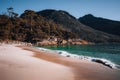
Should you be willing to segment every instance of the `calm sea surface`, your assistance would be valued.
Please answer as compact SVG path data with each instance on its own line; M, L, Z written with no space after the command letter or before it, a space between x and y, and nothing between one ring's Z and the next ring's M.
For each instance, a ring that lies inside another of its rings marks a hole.
M93 57L98 58L103 58L108 60L118 65L120 65L120 44L108 44L106 45L100 44L98 45L78 45L64 46L47 46L43 48L45 48L55 50L67 51L68 53L80 55Z

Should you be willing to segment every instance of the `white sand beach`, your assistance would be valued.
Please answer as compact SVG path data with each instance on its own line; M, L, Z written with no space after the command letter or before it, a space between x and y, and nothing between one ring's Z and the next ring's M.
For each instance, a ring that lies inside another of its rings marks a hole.
M89 62L87 61L70 58L64 57L54 53L52 54L47 52L43 52L37 49L29 47L24 46L20 47L16 47L15 45L12 45L4 44L0 46L0 80L119 80L120 78L120 71L118 70L112 69L102 65L94 62Z
M74 79L73 72L72 74L71 69L65 66L58 64L46 61L45 60L39 59L32 57L33 53L34 52L23 50L20 48L16 47L12 45L1 45L0 48L0 80L74 80L73 77Z

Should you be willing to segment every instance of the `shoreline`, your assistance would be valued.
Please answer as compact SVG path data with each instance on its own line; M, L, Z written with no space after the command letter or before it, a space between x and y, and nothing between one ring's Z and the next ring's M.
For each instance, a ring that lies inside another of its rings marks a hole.
M119 80L120 78L120 71L117 71L119 70L109 68L101 64L93 62L86 61L68 57L64 57L58 54L51 52L44 52L41 50L37 49L32 46L19 45L15 45L3 44L5 45L0 45L0 79L3 80Z
M39 49L27 47L21 47L26 50L33 51L35 53L34 56L35 57L48 61L55 63L64 65L65 66L69 67L73 69L73 73L75 74L75 80L81 80L79 79L86 80L115 80L120 79L120 71L118 71L114 69L112 69L108 67L98 63L85 61L86 60L80 60L67 57L60 56L59 54L47 52L40 51Z
M48 49L40 47L38 47L36 48L42 51L55 53L60 55L66 57L76 58L80 60L84 60L92 62L97 62L95 63L103 64L103 65L113 69L119 69L120 71L119 65L118 65L114 63L109 60L103 58L99 58L87 56L80 55L74 54L72 54L68 52L61 50L54 50L56 51Z

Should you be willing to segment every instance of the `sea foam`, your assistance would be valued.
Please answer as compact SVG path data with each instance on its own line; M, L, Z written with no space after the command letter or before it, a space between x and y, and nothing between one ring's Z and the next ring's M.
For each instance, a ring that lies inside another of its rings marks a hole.
M87 56L79 55L70 53L66 51L60 50L52 50L44 48L38 47L37 46L38 49L44 52L48 52L53 53L53 52L65 57L78 58L76 59L84 60L92 62L96 62L104 65L110 68L118 69L119 68L120 70L120 66L114 63L109 60L102 58L98 58Z

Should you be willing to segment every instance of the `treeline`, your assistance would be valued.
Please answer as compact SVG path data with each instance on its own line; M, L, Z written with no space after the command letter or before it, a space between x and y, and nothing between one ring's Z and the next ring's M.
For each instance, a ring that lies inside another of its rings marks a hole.
M48 20L45 18L39 15L35 12L31 10L25 10L23 14L19 17L15 16L11 16L12 14L10 10L10 16L8 15L0 15L0 40L16 40L25 42L29 42L34 43L38 41L42 41L41 40L49 38L51 36L57 37L63 39L68 40L66 39L73 38L77 38L77 35L76 34L71 32L67 30L62 28L60 24L57 24L52 21L53 20Z

